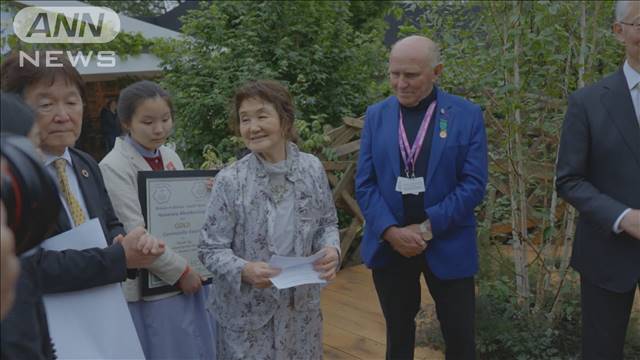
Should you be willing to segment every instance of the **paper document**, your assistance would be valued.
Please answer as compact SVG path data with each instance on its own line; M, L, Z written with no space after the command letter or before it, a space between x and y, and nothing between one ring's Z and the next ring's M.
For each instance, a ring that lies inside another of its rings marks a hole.
M318 272L313 269L313 262L322 257L323 253L318 253L308 257L289 257L273 255L268 263L273 267L279 268L282 270L280 274L271 278L271 281L276 288L283 289L305 284L326 283L326 281L320 278Z
M78 291L46 295L44 301L50 334L59 359L145 359L136 331L119 283ZM42 245L44 249L57 251L69 249L80 250L95 247L103 248L107 246L103 231L98 219L93 219L73 229L46 240Z

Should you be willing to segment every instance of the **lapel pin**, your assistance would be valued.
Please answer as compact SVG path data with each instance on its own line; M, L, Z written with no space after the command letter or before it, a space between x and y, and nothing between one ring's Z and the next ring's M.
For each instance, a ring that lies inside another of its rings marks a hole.
M439 126L441 130L439 134L440 138L445 139L447 136L447 120L445 119L440 119L439 124Z
M440 119L440 120L439 124L441 129L446 130L448 125L447 121L444 119Z
M89 174L87 170L86 169L82 169L81 172L82 176L86 178L90 177L89 176Z

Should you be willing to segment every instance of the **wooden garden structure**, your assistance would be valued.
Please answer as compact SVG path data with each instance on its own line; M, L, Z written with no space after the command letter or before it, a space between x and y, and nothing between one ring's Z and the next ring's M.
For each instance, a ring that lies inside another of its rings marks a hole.
M333 189L333 196L337 208L346 211L352 218L351 223L340 230L341 244L341 250L344 257L355 252L349 250L353 247L355 251L360 243L354 243L354 239L362 232L362 228L364 224L364 217L355 199L355 182L356 166L360 143L360 132L364 124L364 117L356 118L344 117L342 126L329 130L326 134L330 139L330 147L335 153L337 160L331 161L323 161L324 166L330 183Z

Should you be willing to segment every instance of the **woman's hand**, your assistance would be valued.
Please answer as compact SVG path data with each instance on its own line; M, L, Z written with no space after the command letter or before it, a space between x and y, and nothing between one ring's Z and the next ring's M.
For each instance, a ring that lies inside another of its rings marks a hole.
M278 275L282 270L277 268L272 267L268 264L263 262L248 262L243 268L241 276L243 281L257 288L267 288L272 286L270 278Z
M201 289L202 285L202 278L198 272L189 267L188 267L180 278L178 282L178 287L186 294L191 294L195 293Z
M319 251L323 252L323 256L314 262L314 269L320 273L320 278L329 281L335 278L339 261L339 256L337 248L330 246L328 246Z

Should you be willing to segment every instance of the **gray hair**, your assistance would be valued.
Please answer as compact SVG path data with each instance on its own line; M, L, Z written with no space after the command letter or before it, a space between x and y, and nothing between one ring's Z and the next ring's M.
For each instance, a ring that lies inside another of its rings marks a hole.
M427 58L429 58L431 67L434 68L441 63L440 46L434 40L431 45L429 51L430 56Z
M629 12L630 7L633 2L634 1L626 0L617 0L615 6L615 21L618 22L622 21Z

